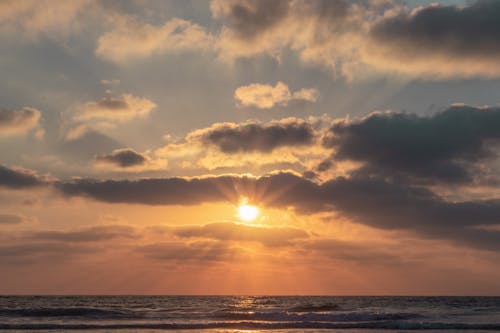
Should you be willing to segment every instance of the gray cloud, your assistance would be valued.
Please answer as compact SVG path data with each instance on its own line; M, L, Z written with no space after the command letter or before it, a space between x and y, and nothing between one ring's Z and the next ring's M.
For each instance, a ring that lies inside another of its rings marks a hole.
M120 167L124 168L136 166L143 165L147 162L147 158L132 149L128 148L120 149L115 150L110 154L100 155L96 156L95 161L102 163L108 163Z
M271 28L280 22L287 14L290 8L291 0L282 0L268 1L264 0L246 1L235 0L227 1L212 1L211 7L214 16L225 20L227 26L234 30L240 38L248 39L252 39L266 30Z
M428 6L413 12L405 11L394 17L383 20L372 29L372 35L378 41L396 48L408 58L424 56L430 53L434 54L440 53L452 58L468 58L478 60L487 58L496 62L500 53L500 22L498 18L500 14L500 2L493 0L481 0L464 7L454 6Z
M26 107L21 110L0 110L0 136L4 136L17 134L24 133L37 125L41 116L41 112L37 109L31 108Z
M175 230L174 234L180 237L195 237L210 238L220 240L248 241L259 242L267 246L283 246L292 244L294 240L307 238L309 236L305 231L294 228L268 228L244 225L226 222L214 223L201 226L194 226L182 227Z
M35 173L31 171L23 169L16 169L10 168L0 165L0 187L4 187L14 189L18 189L29 188L39 186L46 184L46 182L39 176Z
M65 194L71 196L87 196L100 201L115 203L138 203L152 205L196 205L203 202L214 202L228 200L236 202L239 198L236 189L239 184L251 181L246 177L219 176L219 177L196 178L190 179L180 178L150 178L135 180L108 180L104 181L92 180L77 180L70 182L60 182L55 186Z
M212 0L212 13L225 24L219 37L221 58L232 59L266 54L277 57L289 50L295 51L303 62L320 64L349 79L383 73L399 74L417 77L443 78L456 77L499 77L500 72L497 68L500 49L500 25L497 18L500 12L500 6L496 0L481 0L464 5L430 5L411 10L403 1L346 1L342 0L280 1L275 2L243 0Z
M261 152L268 153L279 147L292 146L302 146L311 144L315 137L315 132L311 125L299 119L291 118L276 122L272 122L268 124L252 123L237 124L229 123L223 123L215 124L211 127L206 129L194 131L188 136L188 140L200 140L203 144L216 146L219 150L225 153L250 152L256 151Z
M456 106L428 117L402 113L375 113L357 121L336 123L324 140L324 145L334 149L333 160L351 160L365 163L365 167L357 171L374 174L382 174L393 177L407 177L420 178L429 181L437 181L453 183L471 182L479 174L473 170L476 163L495 157L494 146L500 142L500 107L477 108L465 106ZM327 166L328 160L320 166Z

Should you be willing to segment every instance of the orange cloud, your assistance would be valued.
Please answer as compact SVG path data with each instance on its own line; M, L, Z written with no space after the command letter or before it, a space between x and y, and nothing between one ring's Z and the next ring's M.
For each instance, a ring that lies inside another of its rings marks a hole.
M212 43L212 36L207 33L204 28L189 21L177 18L171 19L160 26L156 26L129 18L124 18L117 23L113 30L106 33L99 38L96 53L98 56L118 63L133 59L148 57L154 54L161 53L209 49Z
M8 32L17 36L20 34L25 37L31 38L35 38L41 35L53 37L64 37L77 29L83 21L81 13L90 8L95 2L95 0L80 0L56 2L48 0L25 0L21 1L11 0L0 1L0 30Z
M291 101L299 101L316 102L319 94L317 90L312 88L299 90L291 93L287 85L282 82L278 82L275 87L265 84L252 84L240 87L235 90L234 97L242 106L251 106L263 109L268 109L272 108L276 105L285 106Z
M76 119L80 120L99 119L111 119L124 121L139 117L145 117L156 107L155 103L145 98L137 97L130 94L125 94L117 97L108 96L98 101L94 101L88 102L78 108L77 112Z
M6 136L22 134L27 132L37 126L39 122L41 116L41 112L34 108L26 107L20 110L0 110L0 136Z

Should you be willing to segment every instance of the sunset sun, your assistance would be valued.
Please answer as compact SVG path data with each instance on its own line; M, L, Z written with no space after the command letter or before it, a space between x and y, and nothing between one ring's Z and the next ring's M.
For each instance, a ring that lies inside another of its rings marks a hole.
M252 205L244 204L246 203L242 204L238 207L238 217L243 220L249 222L254 220L258 217L259 213L259 211L258 207Z

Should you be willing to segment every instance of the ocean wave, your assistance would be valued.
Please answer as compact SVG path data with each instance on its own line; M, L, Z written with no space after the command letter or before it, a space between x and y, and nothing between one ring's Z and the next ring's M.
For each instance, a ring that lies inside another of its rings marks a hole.
M414 313L378 313L362 312L340 313L333 314L331 313L300 313L278 312L246 312L224 311L211 314L214 319L235 320L251 320L285 322L308 322L312 321L333 322L348 322L371 321L404 320L422 318L422 315Z
M229 320L234 321L255 321L278 322L345 322L403 320L422 318L421 315L414 313L387 313L365 312L332 313L324 312L302 312L274 311L263 312L253 311L238 311L231 309L220 310L215 312L185 313L171 309L149 309L142 311L126 309L115 310L92 307L38 307L36 308L0 308L0 317L18 317L45 318L66 317L88 319L119 319L123 320L146 319L153 319L157 320L168 319L172 320L179 317L192 316L214 321L218 320L225 321Z
M239 329L244 330L259 329L263 330L270 329L386 329L409 330L429 330L433 329L438 330L448 330L452 329L461 330L489 330L494 331L500 330L500 323L479 324L461 323L416 322L374 322L368 323L364 322L352 323L307 322L285 322L275 323L261 322L243 321L241 322L221 322L199 323L168 323L146 324L138 323L104 324L43 324L39 323L27 324L0 324L0 330L79 330L102 329L106 330L123 329L159 329L163 330L216 329Z
M133 313L126 311L122 311L88 307L75 307L55 308L49 307L51 308L6 308L0 309L0 316L9 316L32 317L79 317L102 318L121 318L130 317Z
M323 304L317 305L310 304L294 306L286 311L291 312L303 313L306 312L320 312L337 311L342 309L339 305L331 303L327 303Z

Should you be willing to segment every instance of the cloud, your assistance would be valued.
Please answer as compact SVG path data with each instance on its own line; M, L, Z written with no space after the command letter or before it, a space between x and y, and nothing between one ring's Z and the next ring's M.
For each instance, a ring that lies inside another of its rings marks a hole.
M20 110L0 110L0 136L7 136L21 134L25 133L38 125L41 114L39 110L32 108L26 107Z
M67 141L72 141L77 140L81 138L86 135L89 131L91 131L87 125L83 124L79 124L79 125L69 128L66 133L64 139Z
M496 158L495 148L500 142L500 108L496 107L477 108L466 106L452 106L446 110L429 116L422 116L397 112L373 113L361 119L340 121L331 127L329 134L324 139L324 145L335 149L331 161L350 160L364 163L364 168L359 171L385 175L389 177L407 177L433 182L463 183L470 182L485 175L484 164L482 174L476 170L478 163Z
M97 167L119 171L124 171L139 172L149 170L155 170L166 169L167 165L167 161L165 159L157 158L151 158L148 152L142 154L137 152L130 148L115 149L109 154L97 155L94 160Z
M0 225L4 225L19 224L24 222L28 220L25 216L17 214L1 214L0 212Z
M19 168L9 168L5 166L0 165L0 187L4 187L12 189L22 189L35 187L47 184L47 181L38 175L34 172L30 170Z
M65 194L70 196L77 195L87 196L105 202L139 203L157 205L169 204L190 205L194 205L205 202L223 201L226 197L225 191L229 196L233 195L236 201L237 198L233 183L234 179L230 176L222 176L213 178L195 178L191 179L179 178L148 178L136 180L108 180L104 181L92 180L77 180L70 182L60 182L55 186Z
M500 2L492 0L479 0L464 6L443 6L435 4L401 12L397 15L378 22L372 29L371 34L375 42L381 45L380 53L381 58L386 57L383 66L394 67L396 63L400 63L396 69L400 71L406 71L401 64L402 59L408 71L420 71L443 76L475 76L496 77L500 75L498 68L498 58L500 54L500 25L497 18L500 13Z
M135 181L100 181L80 180L68 183L58 183L58 188L65 194L71 196L87 196L100 201L112 203L138 203L152 205L192 205L207 202L236 202L242 197L247 197L253 202L278 208L293 207L301 214L311 214L321 212L337 212L357 222L381 229L396 230L410 230L426 237L446 239L484 249L499 250L498 232L483 230L475 230L474 227L499 224L500 200L448 201L426 188L406 185L372 177L340 177L318 184L294 174L288 173L278 173L256 178L245 176L224 176L187 179L180 178L160 179L143 179Z
M282 82L278 82L275 87L265 84L252 84L240 87L235 90L234 97L241 105L247 107L251 106L263 109L270 109L277 105L282 106L286 106L291 101L299 101L316 102L319 94L316 89L302 89L293 93L291 93L287 85Z
M35 38L39 36L65 36L78 28L81 21L81 13L90 7L94 2L93 0L76 0L68 2L61 2L56 4L49 0L25 0L21 1L11 0L0 1L0 29L6 31L11 32L17 36L20 34L29 38Z
M147 162L147 158L144 156L136 152L132 149L128 148L120 149L114 150L111 154L105 155L100 155L96 156L96 162L99 163L111 164L120 167L124 168L136 166L143 165Z
M76 119L80 120L99 119L101 120L106 119L126 121L134 118L147 116L156 106L156 104L146 98L136 97L129 94L126 94L116 97L109 96L97 101L88 102L79 107Z
M211 6L213 17L222 22L223 27L216 41L220 58L229 61L239 58L268 55L279 59L284 52L291 50L297 53L303 62L323 65L337 74L350 79L391 74L438 79L461 77L499 77L498 63L500 27L497 21L500 5L495 0L481 0L465 5L443 6L436 4L411 9L400 1L298 1L284 0L271 3L261 0L213 0Z
M114 29L106 33L99 38L96 53L99 57L119 63L122 63L132 59L149 57L154 54L173 52L192 51L210 49L212 42L212 36L206 32L204 28L189 21L177 18L173 18L160 26L156 26L146 23L140 22L134 19L126 17L118 21Z
M0 262L10 264L29 264L39 262L47 262L62 261L71 259L85 255L92 254L101 251L101 249L91 246L55 243L19 243L17 244L0 245Z
M53 230L33 232L29 234L29 238L39 241L52 241L74 243L94 242L111 240L116 238L135 239L141 236L133 227L125 225L102 225L98 226L88 227L74 231L57 231Z
M413 257L402 248L400 244L396 245L392 244L376 243L371 243L348 241L336 239L312 239L301 244L304 250L308 250L332 260L352 262L364 265L387 265L391 266L411 262L424 259Z
M151 244L138 247L136 251L143 254L148 258L160 261L176 261L181 263L204 262L223 262L235 259L242 253L241 249L228 245L222 242L206 241L198 241L186 243L185 242L171 241Z
M303 119L293 117L263 122L253 120L240 123L215 123L208 127L194 130L186 135L182 140L170 143L154 152L157 156L167 158L171 166L179 164L181 168L200 171L205 170L216 170L220 172L250 172L256 174L263 174L278 169L309 169L330 154L330 149L324 148L319 140L323 132L327 130L331 124L331 119L324 117L310 117Z
M279 59L284 50L292 50L298 53L301 59L308 63L321 64L335 70L339 67L351 67L359 62L359 54L357 50L360 44L366 38L367 26L374 18L379 11L382 15L384 5L378 5L374 2L358 1L354 2L342 1L300 1L282 0L271 3L260 0L235 0L231 1L213 0L211 8L214 17L223 23L223 27L218 39L218 48L221 59L231 61L237 58L257 56L264 54L270 55Z
M210 238L225 241L246 241L259 242L267 246L286 246L291 245L298 239L304 239L309 237L305 231L294 228L286 227L261 227L245 225L227 222L215 223L200 226L192 226L182 227L175 229L174 234L180 237L189 238L195 237L204 238Z
M249 122L240 124L230 123L217 123L208 128L196 130L187 135L187 141L200 142L205 145L214 146L221 151L225 153L248 152L256 151L264 153L270 153L276 148L288 146L291 147L309 145L314 141L315 135L314 130L310 124L302 120L295 118L289 118L264 124L254 122Z
M285 0L279 0L270 2L261 0L251 1L245 1L232 0L228 1L211 1L211 11L215 18L223 19L227 19L227 25L236 32L240 38L247 39L253 39L261 32L273 27L285 17L290 9L290 5L291 1Z

